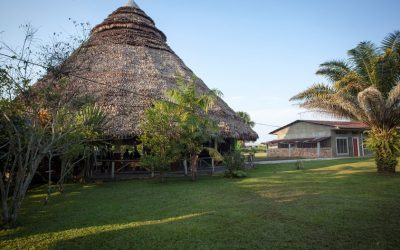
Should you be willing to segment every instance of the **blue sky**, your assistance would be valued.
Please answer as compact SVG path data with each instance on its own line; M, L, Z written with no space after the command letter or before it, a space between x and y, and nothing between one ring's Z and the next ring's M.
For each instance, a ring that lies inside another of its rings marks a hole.
M245 1L211 0L192 1L184 0L136 0L137 4L156 22L157 27L167 35L169 45L199 77L203 79L210 88L217 88L223 92L227 103L235 110L248 112L257 123L276 125L280 126L297 119L327 119L319 114L305 113L288 101L290 97L312 84L324 80L314 75L319 64L328 60L345 58L346 52L362 41L369 40L378 43L389 33L400 28L400 1L396 0L337 0L333 1L303 0L251 0ZM0 23L1 39L11 44L18 44L21 40L21 31L17 28L21 24L28 22L39 28L38 37L44 41L48 40L53 32L74 33L74 28L68 18L82 22L89 22L93 25L98 24L113 11L126 3L126 0L71 0L67 1L41 0L0 0ZM255 129L260 134L260 142L274 138L267 134L275 128L257 125Z

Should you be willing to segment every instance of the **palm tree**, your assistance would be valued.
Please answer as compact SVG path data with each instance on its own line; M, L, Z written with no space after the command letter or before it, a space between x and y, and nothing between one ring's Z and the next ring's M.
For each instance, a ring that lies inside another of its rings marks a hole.
M177 84L178 88L167 91L167 95L174 106L179 118L178 120L181 130L179 141L183 144L190 159L190 164L192 180L196 179L199 155L203 150L207 150L211 157L221 160L222 156L215 149L204 147L204 143L208 142L212 136L216 140L218 136L218 125L207 117L208 110L213 107L217 97L221 97L222 93L218 90L211 90L204 93L200 93L196 86L197 77L193 75L192 80L188 82L180 76L177 76Z
M370 42L363 42L348 52L348 59L344 61L340 60L331 61L321 64L317 74L325 77L330 82L326 84L315 84L306 90L291 98L291 101L299 101L299 105L304 108L319 112L326 113L339 118L345 118L366 123L370 128L367 144L374 153L378 171L382 173L394 173L398 162L397 157L399 156L400 140L397 129L400 125L400 31L395 31L387 36L379 47Z
M248 125L253 128L255 126L255 122L251 120L251 119L250 115L246 112L238 111L240 112L236 112L236 115L240 117L239 118L243 121L242 122Z

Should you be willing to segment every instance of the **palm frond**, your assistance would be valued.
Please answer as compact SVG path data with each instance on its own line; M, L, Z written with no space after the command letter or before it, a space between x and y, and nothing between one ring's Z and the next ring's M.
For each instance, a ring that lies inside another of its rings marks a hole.
M361 118L357 114L359 113L357 107L354 103L354 100L350 101L350 99L346 99L342 96L335 94L320 97L308 100L299 105L301 107L319 113L327 114L332 116L336 118L345 119L359 120Z
M254 127L255 126L255 122L251 120L251 119L250 115L247 112L239 111L237 112L236 113L236 114L240 119L242 122L250 126L250 127Z
M350 64L349 66L347 62L340 60L332 60L321 64L319 70L315 73L318 75L324 76L325 77L329 80L333 82L338 81L342 78L346 76L351 70Z
M304 101L311 100L316 98L334 93L334 90L329 85L318 83L320 84L315 84L304 91L294 96L289 100L291 101Z
M400 31L395 31L392 33L390 33L387 37L386 36L382 42L382 48L385 50L390 50L394 51L396 50L400 50Z
M378 57L376 62L375 73L377 78L377 82L376 87L385 95L383 96L388 96L388 94L397 84L400 79L400 53L396 53L391 50L387 50L384 54Z
M343 114L344 118L347 118L353 120L369 122L368 118L365 113L360 106L356 95L355 97L353 94L346 91L339 91L341 92L337 92L333 98L333 101L337 107L334 108L339 109L335 112L339 112Z
M353 71L354 72L349 72L348 74L337 81L333 84L334 87L336 91L348 92L349 93L356 95L361 91L369 87L368 83L364 82L362 77L360 77L357 73Z
M377 88L373 87L369 87L369 88L359 93L358 98L358 100L360 107L368 118L369 121L371 121L371 124L379 124L383 122L385 118L386 105L385 100L382 94Z
M379 56L378 49L373 43L368 41L369 42L364 42L360 43L357 47L349 51L348 50L349 59L352 63L354 65L355 69L360 76L363 77L365 82L369 82L371 86L375 86L377 81L374 71L375 67L374 67L376 59Z
M209 153L210 157L216 161L223 161L224 159L224 158L219 151L213 148L208 147L204 147L204 151L205 150Z
M396 86L390 91L386 102L386 106L388 109L392 109L400 107L400 82L398 82Z
M388 125L392 127L397 127L400 122L400 81L389 93L387 100L386 99L387 121Z

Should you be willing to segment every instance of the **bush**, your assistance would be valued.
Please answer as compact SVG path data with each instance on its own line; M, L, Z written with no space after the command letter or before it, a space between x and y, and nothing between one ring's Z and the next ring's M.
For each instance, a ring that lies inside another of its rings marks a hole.
M235 150L224 156L224 164L226 169L225 172L225 177L230 178L242 178L247 176L246 172L244 170L244 164L245 160L244 158L238 150Z
M366 144L370 150L374 152L375 160L379 173L396 173L396 167L398 164L398 158L400 155L400 135L396 129L387 130L374 128L368 134L368 139L366 140Z

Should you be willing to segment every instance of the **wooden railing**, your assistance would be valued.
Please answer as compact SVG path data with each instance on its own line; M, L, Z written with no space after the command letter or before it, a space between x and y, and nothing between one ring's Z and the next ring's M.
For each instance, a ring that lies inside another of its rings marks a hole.
M143 166L141 160L100 160L96 165L96 169L99 170L100 165L105 172L106 170L105 175L109 176L114 180L116 174L126 174L130 173L135 174L133 173L141 174L152 173L152 170L147 168ZM198 159L198 169L201 171L210 170L211 174L215 173L215 161L210 157L204 157ZM183 172L186 176L190 170L187 162L183 161L182 167ZM140 167L140 171L136 170Z

